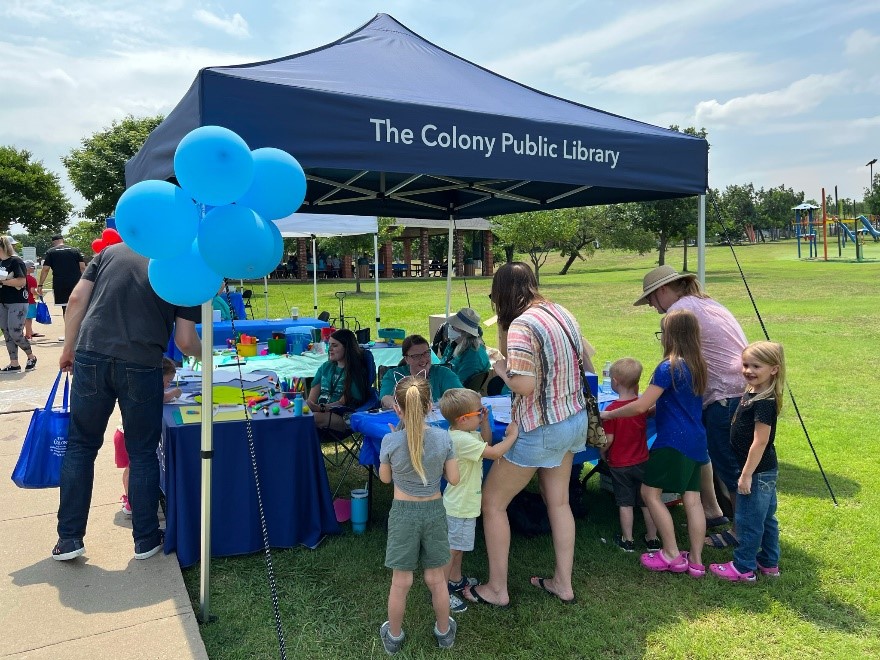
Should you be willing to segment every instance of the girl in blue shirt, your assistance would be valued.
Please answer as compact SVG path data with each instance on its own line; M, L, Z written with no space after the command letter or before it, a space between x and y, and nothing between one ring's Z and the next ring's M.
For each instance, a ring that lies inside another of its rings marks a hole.
M706 523L700 497L700 469L708 460L705 428L702 423L702 397L707 381L707 366L702 356L698 318L688 310L669 311L662 321L663 360L654 371L649 385L639 399L623 407L601 414L602 420L645 414L656 404L655 418L657 433L646 468L641 494L656 524L663 546L660 551L644 553L640 562L651 571L686 572L695 579L705 575L705 568L701 562ZM661 497L663 492L681 493L687 516L691 552L679 552L672 518Z

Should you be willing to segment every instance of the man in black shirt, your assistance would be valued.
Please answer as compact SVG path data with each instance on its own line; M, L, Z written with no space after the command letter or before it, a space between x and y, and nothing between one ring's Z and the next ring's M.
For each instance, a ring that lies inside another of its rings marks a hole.
M51 555L57 560L70 560L86 552L83 543L91 500L96 456L103 442L109 419L118 402L121 413L130 465L128 494L131 507L135 559L147 559L163 549L163 533L158 524L159 467L156 453L162 429L163 391L162 358L174 326L176 344L186 355L200 355L201 343L194 324L200 319L200 307L177 307L160 298L153 290L148 277L148 259L134 252L125 243L106 247L91 262L69 298L70 314L65 318L66 337L59 364L62 371L74 373L70 395L70 422L68 443L61 470L58 522L58 542Z
M53 288L55 304L62 306L62 314L64 314L71 293L79 280L82 273L86 268L82 254L78 249L65 245L61 234L52 236L53 247L48 250L45 256L37 290L39 296L43 296L43 286L50 271L53 272Z

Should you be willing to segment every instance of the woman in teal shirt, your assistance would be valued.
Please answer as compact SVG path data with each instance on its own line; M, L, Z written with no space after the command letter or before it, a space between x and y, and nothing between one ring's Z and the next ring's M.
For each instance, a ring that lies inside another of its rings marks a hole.
M314 415L315 424L319 428L330 428L342 431L347 430L345 417L341 414L334 414L334 409L344 408L348 412L362 404L366 399L370 387L365 360L361 349L353 332L347 329L340 329L330 335L328 347L328 360L319 367L312 382L312 387L308 395L307 404Z
M447 389L462 387L461 381L452 370L444 366L436 365L432 367L431 358L431 349L427 340L419 335L410 335L404 339L402 346L403 364L387 371L381 380L380 394L381 406L386 409L392 408L394 403L394 393L397 382L407 376L421 375L429 381L432 391L432 400L436 402Z
M450 366L462 383L467 383L469 379L478 374L487 374L490 368L490 363L484 343L481 336L480 319L479 315L471 308L463 308L454 316L448 319L447 338L451 341L444 350L442 357L442 361Z
M221 321L229 321L232 317L231 308L225 297L225 285L221 285L220 289L215 295L212 300L212 310L217 310L221 312Z

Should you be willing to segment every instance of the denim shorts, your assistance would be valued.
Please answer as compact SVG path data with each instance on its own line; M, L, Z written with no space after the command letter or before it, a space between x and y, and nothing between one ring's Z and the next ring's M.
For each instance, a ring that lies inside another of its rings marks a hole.
M463 518L447 515L447 521L449 545L451 550L464 551L472 551L474 547L475 537L476 518Z
M442 567L449 562L450 557L445 508L441 497L435 500L421 501L407 501L394 499L389 514L385 566L394 570L413 571L420 565L425 569Z
M587 411L583 410L558 423L542 426L527 432L520 431L518 438L512 447L503 457L510 462L521 467L548 468L559 467L566 453L577 453L586 449L587 422Z

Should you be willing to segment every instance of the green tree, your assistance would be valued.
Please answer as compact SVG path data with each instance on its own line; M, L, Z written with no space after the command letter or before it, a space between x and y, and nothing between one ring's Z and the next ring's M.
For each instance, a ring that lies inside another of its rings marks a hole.
M560 249L565 245L570 244L577 230L578 222L574 214L568 213L564 210L552 210L550 211L535 211L496 217L492 219L496 226L495 233L502 244L513 247L517 251L527 253L531 260L536 278L539 282L539 271L551 251Z
M756 195L753 184L749 183L745 185L729 185L721 195L720 205L721 214L731 239L735 240L746 233L750 241L754 242L754 226L758 218L756 200Z
M761 189L756 192L758 225L759 229L768 229L771 233L771 237L778 237L781 230L786 230L790 225L795 214L791 209L802 202L804 196L803 192L796 193L793 189L781 185L777 188Z
M870 189L865 188L864 200L864 204L866 212L875 215L880 215L880 171L874 175L871 187Z
M62 161L67 169L69 178L76 189L88 203L79 215L85 218L102 223L106 217L113 215L117 201L126 188L124 170L126 162L136 154L150 133L163 119L162 115L137 119L129 115L120 122L114 121L110 127L83 139L81 148L72 150Z
M561 211L572 216L577 223L576 230L571 239L562 245L561 256L569 256L559 275L565 275L576 259L584 259L591 256L598 247L633 251L643 254L655 248L655 237L648 231L638 226L639 217L635 205L629 204L617 204L574 208Z
M8 233L11 223L22 224L30 234L58 232L64 226L73 207L61 188L58 175L47 170L40 161L31 161L32 154L25 150L19 150L10 146L0 146L0 233Z
M103 222L83 220L76 223L68 229L66 233L65 244L72 246L80 250L87 262L91 256L93 254L91 245L92 241L100 237L105 227Z

